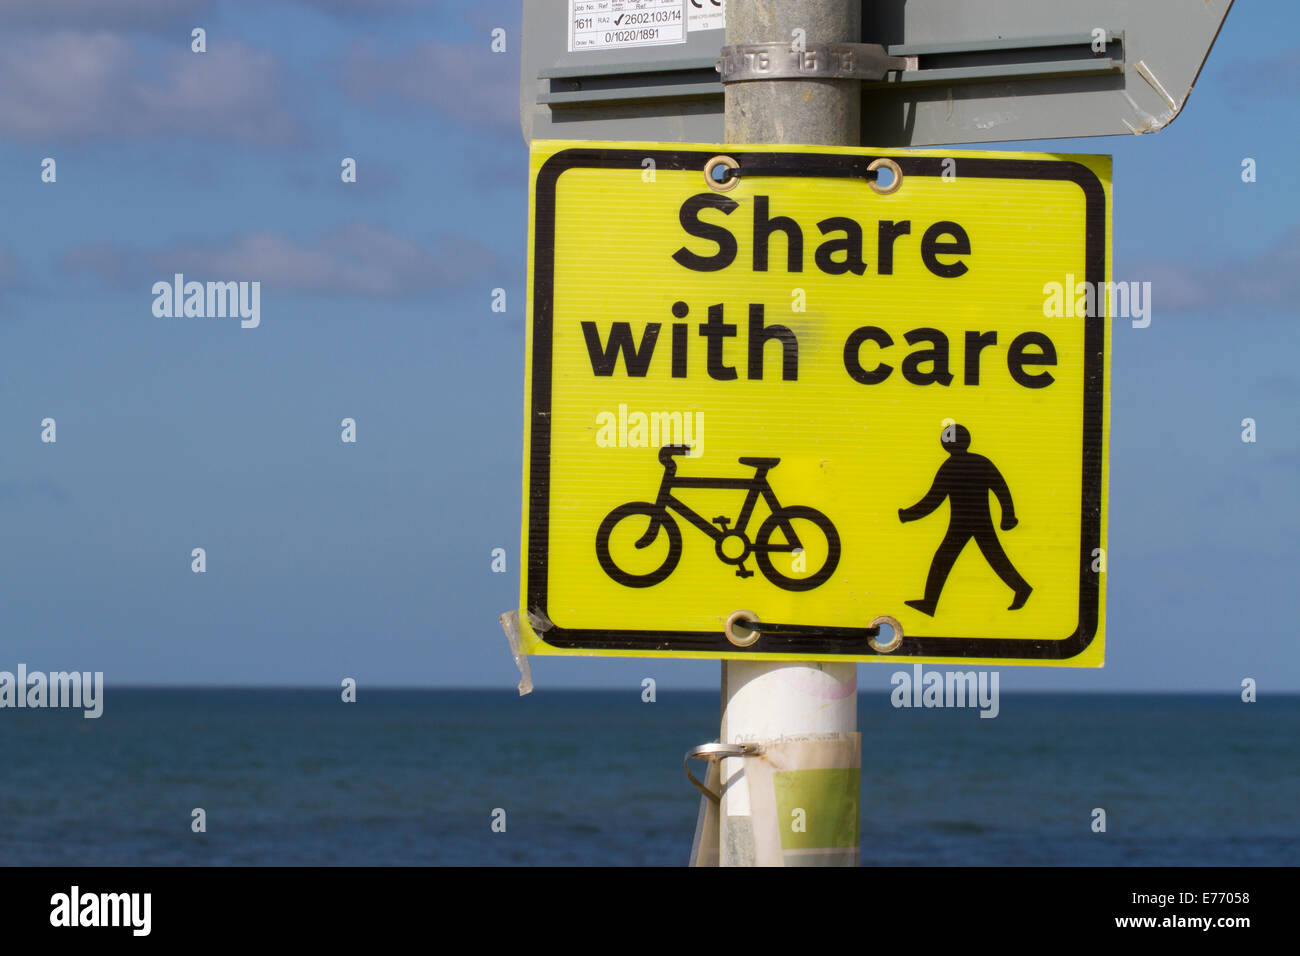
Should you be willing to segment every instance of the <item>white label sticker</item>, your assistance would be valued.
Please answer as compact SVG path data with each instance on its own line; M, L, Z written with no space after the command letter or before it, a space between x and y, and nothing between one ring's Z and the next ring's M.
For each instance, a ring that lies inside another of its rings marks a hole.
M725 0L687 0L687 29L692 32L700 30L721 29L725 28Z
M685 43L684 5L690 0L569 0L569 52L679 43ZM710 0L701 0L707 6Z

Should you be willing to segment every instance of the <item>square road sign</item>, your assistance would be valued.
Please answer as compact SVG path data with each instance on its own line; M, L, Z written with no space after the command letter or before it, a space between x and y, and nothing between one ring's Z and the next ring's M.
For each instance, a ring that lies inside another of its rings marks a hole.
M532 148L522 594L524 651L532 653L820 660L894 659L1099 667L1103 661L1110 308L1125 292L1110 284L1110 157L821 147L538 141Z

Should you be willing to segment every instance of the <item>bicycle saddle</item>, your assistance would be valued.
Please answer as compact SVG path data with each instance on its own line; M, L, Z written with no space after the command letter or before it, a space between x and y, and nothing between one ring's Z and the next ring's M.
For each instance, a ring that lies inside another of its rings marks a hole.
M753 467L773 467L780 462L780 458L750 457L740 457L738 460L740 464Z

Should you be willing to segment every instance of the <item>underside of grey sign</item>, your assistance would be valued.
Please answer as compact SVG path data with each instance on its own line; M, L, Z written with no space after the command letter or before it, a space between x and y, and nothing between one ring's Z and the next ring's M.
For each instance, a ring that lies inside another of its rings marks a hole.
M875 0L864 5L862 42L882 44L896 66L879 81L837 80L833 82L863 82L862 128L870 131L868 146L912 146L1149 133L1166 127L1183 109L1207 55L1231 7L1232 0L898 0ZM634 46L602 45L570 51L569 0L535 0L525 5L520 122L526 139L564 138L714 142L723 140L723 85L718 66L725 37L723 28L683 30L679 41ZM767 37L767 42L816 49L821 37ZM789 82L751 70L744 82Z

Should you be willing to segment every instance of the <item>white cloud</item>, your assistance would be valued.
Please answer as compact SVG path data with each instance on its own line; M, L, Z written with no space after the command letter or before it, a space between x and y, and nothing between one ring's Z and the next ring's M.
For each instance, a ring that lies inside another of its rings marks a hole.
M368 43L355 43L343 58L340 71L340 83L344 93L357 102L379 106L418 105L466 124L487 128L518 137L519 55L491 53L487 36L476 46L456 45L435 41L419 42L396 52L383 51Z
M1216 260L1210 263L1180 262L1153 260L1136 266L1130 273L1134 278L1152 281L1153 308L1158 311L1182 312L1187 311L1203 312L1214 311L1226 315L1270 313L1293 315L1300 311L1300 302L1292 287L1295 275L1300 272L1300 226L1293 226L1269 248L1249 259Z
M64 259L70 271L94 274L116 286L132 286L168 279L177 271L196 281L262 281L267 291L350 295L392 299L467 285L488 271L498 269L498 256L484 245L466 237L443 238L430 248L371 223L352 223L327 231L308 243L270 232L253 233L221 242L184 243L168 249L147 251L99 244L75 248Z
M27 26L53 26L83 30L106 26L156 30L160 31L173 29L177 24L190 22L210 9L211 0L0 0L0 23Z
M60 32L40 35L13 34L0 38L0 135L28 141L82 140L115 137L188 137L247 143L282 143L296 140L299 126L281 105L276 65L270 54L230 40L201 55L179 50L148 56L121 36L108 32Z
M1224 92L1234 97L1245 97L1242 101L1247 104L1279 98L1293 99L1300 90L1300 49L1292 48L1264 59L1252 60L1237 60L1223 75Z
M0 290L22 288L26 283L26 271L11 249L5 246L0 246Z
M327 12L337 14L381 14L417 12L427 0L297 0L303 4L321 8Z

